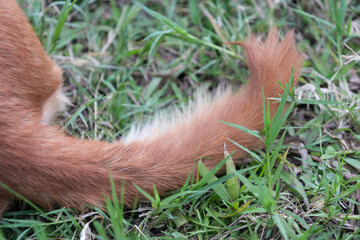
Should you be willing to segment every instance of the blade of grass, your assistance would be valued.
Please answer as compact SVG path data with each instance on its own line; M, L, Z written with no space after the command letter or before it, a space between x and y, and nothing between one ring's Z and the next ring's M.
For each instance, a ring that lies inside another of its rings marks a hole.
M69 3L69 0L66 0L66 1L63 6L62 10L59 16L59 20L55 28L51 41L51 47L49 53L50 54L52 53L55 48L57 40L58 40L63 26L73 6L76 2L76 0L74 0L68 7Z

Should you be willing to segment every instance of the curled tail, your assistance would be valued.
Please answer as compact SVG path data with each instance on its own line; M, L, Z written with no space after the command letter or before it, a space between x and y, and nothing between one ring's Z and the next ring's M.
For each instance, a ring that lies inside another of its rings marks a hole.
M242 88L235 94L230 90L226 90L210 102L208 95L201 95L188 111L179 113L167 120L161 117L144 130L134 131L130 140L110 144L91 140L87 141L69 137L53 126L47 126L40 123L43 118L41 108L57 89L61 86L60 75L44 51L15 0L4 2L2 10L3 17L0 23L0 29L8 31L13 34L0 34L0 40L5 51L0 51L0 60L9 64L16 64L16 67L0 67L0 163L0 186L6 186L33 202L46 207L59 205L81 209L87 205L104 204L104 195L111 195L109 176L110 170L119 194L122 190L122 183L125 183L125 203L130 206L138 194L134 183L151 194L154 185L160 194L181 187L193 169L194 163L201 158L211 168L223 159L224 143L230 139L251 149L262 146L260 140L220 122L219 120L230 122L255 130L263 129L262 102L262 87L265 92L265 97L276 97L283 92L277 81L284 83L289 81L293 69L296 82L300 72L302 57L293 42L293 32L288 33L283 40L279 41L276 30L272 30L265 41L258 41L254 37L245 43L240 43L244 48L247 56L250 72L250 83ZM5 188L0 187L0 212L8 200L15 196ZM229 143L228 148L236 151L235 156L240 159L247 154ZM277 109L277 103L271 101L271 110ZM14 90L21 87L21 94Z

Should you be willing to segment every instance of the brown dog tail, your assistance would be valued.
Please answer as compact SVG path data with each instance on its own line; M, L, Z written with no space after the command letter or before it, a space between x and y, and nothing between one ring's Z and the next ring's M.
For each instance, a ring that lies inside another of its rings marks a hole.
M29 200L43 206L50 207L57 204L80 209L89 204L104 204L104 195L111 195L109 171L112 175L119 194L122 190L122 183L124 183L125 203L130 206L138 193L133 183L152 194L154 185L160 194L181 187L193 169L194 163L201 158L208 167L213 167L223 159L225 141L230 151L236 150L235 158L240 159L247 154L231 144L228 138L252 150L263 145L260 140L218 121L231 122L259 132L263 127L262 88L266 98L276 97L283 92L278 82L284 84L288 82L293 70L295 82L299 76L302 62L302 55L298 52L293 39L293 32L288 33L281 42L275 30L271 30L265 41L256 40L254 36L245 43L240 43L246 52L250 75L250 82L235 94L229 89L220 94L211 102L205 93L196 100L189 109L172 117L159 117L144 130L134 131L130 140L111 144L94 141L86 141L68 137L55 127L40 124L41 117L37 112L22 106L20 99L11 100L7 97L1 100L7 102L0 111L0 181ZM0 188L0 203L14 197L4 189ZM278 103L271 101L271 113L277 109Z

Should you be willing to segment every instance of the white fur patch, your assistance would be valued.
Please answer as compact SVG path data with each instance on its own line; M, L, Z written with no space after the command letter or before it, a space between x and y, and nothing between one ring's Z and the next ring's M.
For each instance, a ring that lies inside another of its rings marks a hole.
M70 104L70 102L68 98L63 93L61 88L60 88L52 94L47 100L43 106L42 116L41 123L45 125L50 123L56 115L56 114L65 110L66 106Z
M129 132L124 136L123 141L127 143L138 141L150 141L170 132L171 130L176 128L180 124L185 124L193 118L195 112L200 115L204 111L208 111L211 107L211 103L217 99L231 92L229 86L224 89L217 89L216 93L212 94L207 91L209 87L203 87L199 89L195 95L194 100L190 101L187 106L183 106L179 109L175 107L169 111L163 111L159 112L155 115L154 119L150 121L144 125L140 125L136 123L133 124Z

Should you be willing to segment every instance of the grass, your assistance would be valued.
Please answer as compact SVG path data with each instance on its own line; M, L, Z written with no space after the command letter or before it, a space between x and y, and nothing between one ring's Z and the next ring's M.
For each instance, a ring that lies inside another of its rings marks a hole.
M73 104L57 121L73 136L116 142L134 121L143 122L159 110L169 106L185 104L199 85L206 83L213 89L228 82L236 87L246 82L248 74L241 49L222 43L245 39L250 33L265 34L271 25L284 31L295 28L297 41L306 58L302 75L295 90L288 88L281 101L289 100L292 111L283 116L279 113L270 129L269 124L271 120L266 117L264 131L266 148L250 154L255 161L235 168L228 152L215 169L207 169L200 160L198 167L202 179L191 185L189 180L183 188L164 197L149 196L150 203L142 203L134 209L124 209L120 201L106 201L107 213L95 208L84 214L68 209L42 210L23 202L4 214L0 220L0 239L360 239L360 101L359 44L360 26L358 17L360 9L355 1L262 1L243 1L236 5L234 1L123 1L102 1L78 0L70 10L71 2L57 1L21 0L22 6L47 51L64 70L65 89ZM226 165L226 174L214 175L222 165Z

